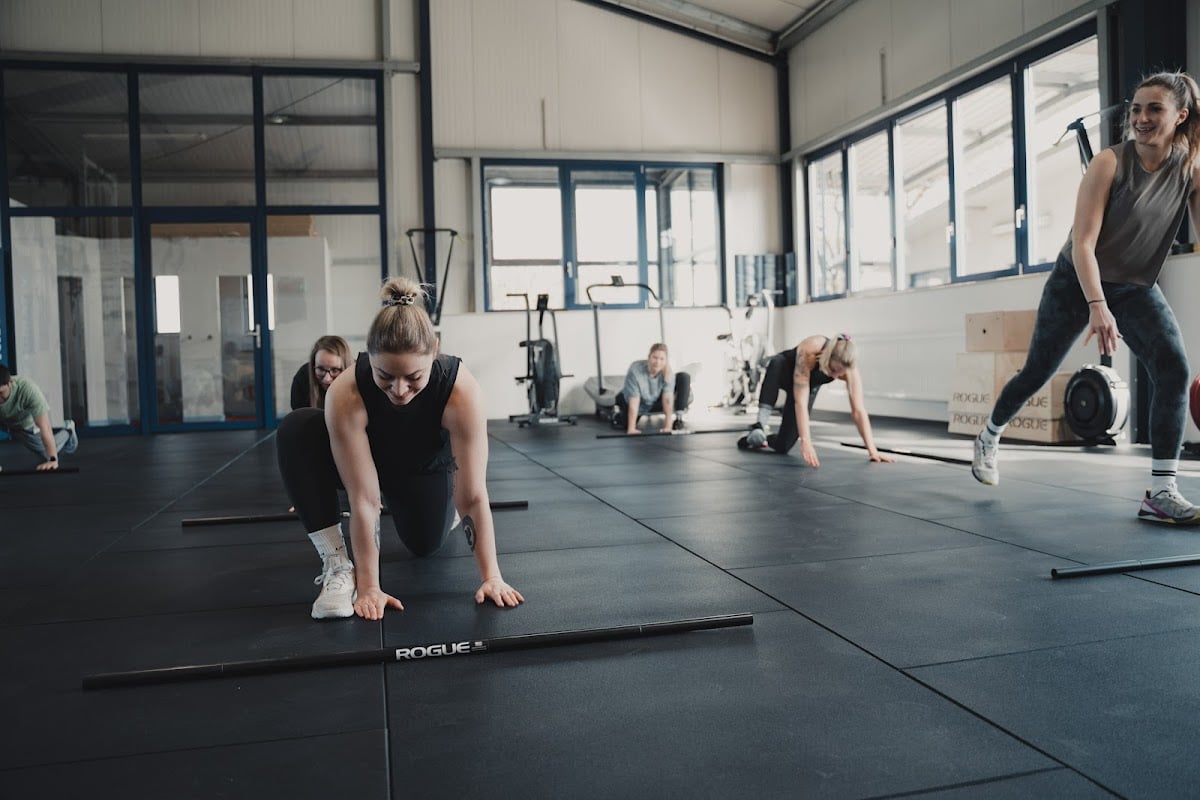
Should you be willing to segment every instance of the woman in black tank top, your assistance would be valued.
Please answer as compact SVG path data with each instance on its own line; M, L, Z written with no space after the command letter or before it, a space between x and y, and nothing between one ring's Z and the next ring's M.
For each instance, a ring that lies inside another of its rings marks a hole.
M1026 403L1056 372L1081 332L1086 330L1085 345L1095 336L1101 356L1113 354L1122 338L1149 373L1155 387L1150 418L1151 486L1137 514L1140 520L1179 524L1200 524L1200 510L1182 496L1175 481L1184 431L1189 369L1179 326L1156 281L1184 215L1190 209L1193 226L1200 233L1200 107L1196 82L1184 73L1157 73L1142 81L1130 102L1125 141L1099 153L1089 164L1078 191L1073 228L1044 287L1027 361L999 394L986 426L976 439L972 473L982 484L998 484L997 445L1004 428Z
M833 339L819 335L807 337L796 347L777 354L770 359L759 392L758 420L738 442L739 449L764 450L785 454L799 441L803 459L812 467L820 466L810 432L810 416L817 393L821 386L839 379L847 383L852 418L862 438L870 460L876 462L895 462L894 457L878 451L874 443L869 417L865 409L861 377L856 365L855 347L849 336L842 334ZM767 426L781 390L786 394L782 411L783 419L777 432L768 434Z
M388 606L402 610L400 601L382 590L379 575L379 520L382 500L386 500L401 541L418 557L433 554L443 545L459 514L482 578L474 600L511 608L524 601L522 595L503 580L498 563L489 500L485 481L488 453L484 404L479 385L457 357L437 354L437 337L424 306L422 289L407 278L393 278L383 287L383 305L367 335L367 352L333 382L326 395L325 410L298 409L281 421L277 434L277 453L283 481L309 536L323 561L323 572L316 580L323 588L312 609L313 618L347 617L356 614L367 619L380 619ZM341 513L337 495L339 481L345 486L350 506L350 524L354 563L348 557L341 528Z

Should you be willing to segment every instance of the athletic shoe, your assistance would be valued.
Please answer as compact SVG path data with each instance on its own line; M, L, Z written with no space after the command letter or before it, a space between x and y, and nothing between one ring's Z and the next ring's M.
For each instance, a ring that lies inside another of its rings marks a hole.
M1152 495L1148 489L1138 512L1138 519L1152 522L1183 525L1200 525L1200 509L1190 503L1176 489L1164 489Z
M680 417L678 417L673 421L672 430L684 430L685 426L684 420Z
M354 613L353 604L355 597L355 578L352 561L343 557L331 557L326 563L324 572L314 580L315 584L322 585L322 589L312 608L311 615L313 619L342 618L351 617Z
M999 481L999 475L996 461L998 448L994 446L988 447L983 443L981 435L974 440L974 453L972 465L972 474L980 482L986 485L996 485Z
M77 449L78 441L75 422L71 419L64 420L64 429L68 432L69 436L68 440L62 451L65 454L71 454Z
M767 444L767 432L760 423L754 423L746 437L747 443L750 448L760 448Z

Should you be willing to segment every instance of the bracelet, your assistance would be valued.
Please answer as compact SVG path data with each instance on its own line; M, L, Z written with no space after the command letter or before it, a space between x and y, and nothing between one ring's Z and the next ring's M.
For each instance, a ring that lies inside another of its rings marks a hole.
M1092 300L1088 301L1088 305L1094 304L1097 303L1102 303L1106 302L1106 298L1100 298L1102 299Z

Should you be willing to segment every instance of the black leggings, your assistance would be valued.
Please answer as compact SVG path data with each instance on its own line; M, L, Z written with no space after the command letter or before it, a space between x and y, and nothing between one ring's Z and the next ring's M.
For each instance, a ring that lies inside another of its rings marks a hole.
M769 360L759 392L759 405L774 408L778 400L779 393L784 391L785 401L782 410L782 420L777 432L766 437L768 445L777 452L783 454L789 452L799 439L799 433L793 396L795 361L796 354L794 349L772 356ZM821 384L812 384L809 391L808 408L810 415Z
M279 424L276 439L280 473L289 496L307 532L314 532L336 525L342 519L338 492L341 482L332 454L323 410L302 407L290 413ZM379 471L381 492L401 541L415 556L429 556L442 547L453 525L454 511L453 497L455 464L448 440L441 452L420 470L408 473Z
M1124 342L1148 372L1154 389L1150 412L1150 439L1153 459L1178 459L1184 435L1188 406L1189 366L1179 326L1159 287L1103 282L1102 288L1110 310L1116 320ZM999 395L991 415L991 422L997 427L1008 423L1022 407L1056 372L1079 336L1088 326L1090 311L1073 266L1060 256L1046 282L1039 306L1033 337L1025 365L1007 383Z

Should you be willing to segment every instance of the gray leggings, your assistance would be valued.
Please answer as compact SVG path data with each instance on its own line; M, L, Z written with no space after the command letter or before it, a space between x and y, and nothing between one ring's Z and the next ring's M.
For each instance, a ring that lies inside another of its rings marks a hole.
M1178 459L1183 438L1190 371L1179 327L1174 314L1157 285L1146 287L1132 284L1103 282L1103 292L1125 343L1149 373L1154 388L1150 419L1150 435L1153 459ZM1073 266L1060 256L1045 285L1038 310L1034 333L1025 365L1005 386L998 397L991 416L992 424L998 427L1008 423L1029 399L1056 373L1079 335L1086 329L1089 319L1089 309Z

